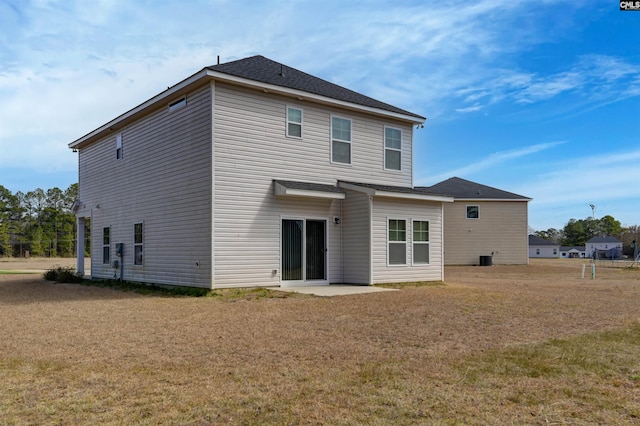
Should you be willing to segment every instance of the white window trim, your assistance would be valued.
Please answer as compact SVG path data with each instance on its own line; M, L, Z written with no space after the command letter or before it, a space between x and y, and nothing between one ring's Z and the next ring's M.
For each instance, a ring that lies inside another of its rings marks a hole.
M169 112L173 112L174 111L182 108L186 106L187 104L187 99L186 95L185 95L173 101L168 104L168 108Z
M286 127L285 131L287 137L297 139L303 139L304 133L304 125L303 127L304 119L304 113L303 109L297 106L291 105L286 105ZM289 109L294 109L300 111L300 123L295 122L289 120ZM300 136L293 135L289 134L289 123L300 125Z
M144 248L145 232L145 228L144 221L139 221L141 222L135 222L133 228L134 228L133 249L133 265L137 267L139 267L144 266L145 260ZM135 227L139 224L140 224L142 228L141 232L142 234L142 242L140 243L136 243L135 238ZM142 251L142 262L138 264L137 262L136 264L136 247L137 247L140 246Z
M383 132L383 140L384 148L383 157L384 169L385 171L400 172L402 171L402 129L396 127L390 126L384 126ZM399 149L387 147L386 132L386 128L397 130L400 132L400 136L401 148ZM400 153L400 168L398 169L387 168L386 159L386 150L396 151Z
M420 266L431 265L431 249L430 251L431 245L431 227L430 220L421 218L412 218L410 222L411 224L411 244L412 249L411 256L411 266ZM429 238L427 242L421 241L415 241L413 237L414 225L414 221L424 222L428 222L428 228ZM429 261L425 263L423 262L414 262L414 248L416 244L423 245L428 245L428 253Z
M352 147L353 133L353 120L342 116L335 115L331 115L330 120L330 162L333 164L345 166L351 166L353 162L353 151ZM338 139L333 139L333 119L336 118L349 121L350 123L350 139L349 141ZM349 146L349 154L350 162L348 163L338 162L333 160L333 143L334 141L343 143L347 143Z
M408 236L409 230L407 225L410 223L410 220L405 218L391 217L386 217L386 230L387 252L387 267L407 267L411 264L407 261L407 257L409 252L407 248L408 246ZM405 221L405 238L404 242L401 241L389 241L389 220L400 220ZM389 262L390 248L390 244L400 244L404 243L405 247L405 263L401 264L392 264Z
M481 207L477 204L469 204L471 205L466 205L465 210L465 216L467 220L476 220L480 219L480 211L479 207ZM470 218L468 215L468 208L471 207L476 207L478 213L476 218Z
M110 227L102 227L101 240L102 253L101 251L102 262L100 262L104 265L110 265L112 260L111 259L111 240L112 238L111 231ZM104 238L104 232L105 228L109 230L109 243L105 245ZM104 249L108 247L109 253L109 258L107 263L104 262Z

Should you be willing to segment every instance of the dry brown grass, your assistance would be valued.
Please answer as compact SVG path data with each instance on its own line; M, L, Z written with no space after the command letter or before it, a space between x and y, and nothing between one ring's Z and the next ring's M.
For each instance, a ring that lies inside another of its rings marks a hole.
M598 268L597 280L580 280L580 261L536 262L530 266L448 267L445 285L405 288L399 291L330 298L302 296L293 298L222 301L211 298L177 298L121 292L114 289L44 282L38 275L0 275L0 424L437 424L632 424L640 419L640 365L636 355L640 338L640 270Z

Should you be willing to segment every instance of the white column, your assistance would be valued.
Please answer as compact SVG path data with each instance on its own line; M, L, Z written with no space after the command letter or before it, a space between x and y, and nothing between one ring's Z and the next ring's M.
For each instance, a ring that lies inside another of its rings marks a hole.
M78 273L84 274L84 253L85 249L84 245L85 237L84 231L85 229L85 217L78 217L77 220L76 246L77 256L77 269L76 267Z

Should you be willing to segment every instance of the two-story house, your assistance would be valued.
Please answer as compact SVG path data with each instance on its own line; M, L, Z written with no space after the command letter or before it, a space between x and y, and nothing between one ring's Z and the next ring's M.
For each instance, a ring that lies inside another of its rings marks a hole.
M453 202L444 205L445 265L470 265L479 264L482 257L490 256L492 264L528 264L529 257L528 248L528 205L530 198L478 183L456 177L454 177L423 189L433 193L455 197Z
M426 118L339 86L260 56L256 56L205 68L68 145L79 153L79 198L74 207L78 221L78 270L83 271L85 221L90 223L91 277L209 288L259 286L314 285L334 283L364 284L443 279L443 202L453 202L453 198L413 188L413 127L424 122Z
M610 236L596 236L589 239L585 245L585 255L595 259L622 259L623 242L614 237Z

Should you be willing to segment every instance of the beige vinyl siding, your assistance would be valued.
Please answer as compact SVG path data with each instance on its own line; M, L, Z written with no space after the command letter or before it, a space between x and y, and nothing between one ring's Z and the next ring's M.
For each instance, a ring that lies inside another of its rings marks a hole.
M445 264L456 265L479 265L479 257L493 255L493 264L528 264L528 203L524 201L477 201L457 200L453 203L446 203L444 207L445 215ZM466 219L466 205L479 205L479 219Z
M371 212L369 196L364 194L353 191L345 190L346 194L346 198L343 202L343 209L341 225L344 241L343 245L344 253L343 257L344 261L344 283L359 284L371 284L371 263L370 259L371 243L371 231L370 222Z
M441 203L435 202L419 201L376 197L373 201L373 219L372 230L373 252L372 260L373 266L373 283L403 282L412 281L439 281L444 279L441 265L442 259L442 238ZM407 221L407 265L387 265L387 219L402 219ZM429 221L430 261L429 265L412 265L413 246L412 225L413 220Z
M115 259L115 243L125 243L124 279L152 283L211 287L211 181L212 177L211 126L211 100L209 85L187 95L187 105L169 113L165 107L124 128L114 130L113 134L80 150L80 174L79 197L91 211L92 265L92 276L99 278L112 278L115 270L109 265L102 265L102 227L111 226L111 261ZM133 264L133 236L134 223L144 222L144 262L142 266ZM121 133L123 142L123 159L116 159L116 133Z
M329 235L329 282L343 282L340 246L341 226L333 224L332 218L341 216L341 201L299 197L274 197L272 179L278 179L330 184L335 185L338 179L411 186L411 166L400 172L385 171L383 162L384 124L365 115L316 105L302 101L296 102L296 107L303 110L303 138L295 139L286 137L286 108L291 99L223 84L215 84L214 150L215 154L214 211L214 239L215 287L280 285L280 217L327 218ZM332 113L352 120L352 165L331 164L331 150L330 119ZM410 147L411 126L400 123L390 123L403 129L403 136ZM403 162L411 163L411 153L409 149L403 155Z

